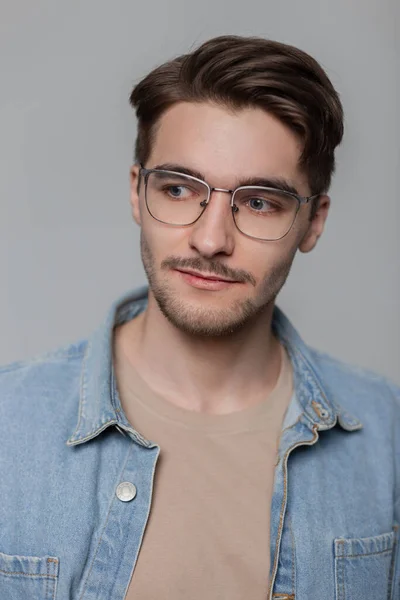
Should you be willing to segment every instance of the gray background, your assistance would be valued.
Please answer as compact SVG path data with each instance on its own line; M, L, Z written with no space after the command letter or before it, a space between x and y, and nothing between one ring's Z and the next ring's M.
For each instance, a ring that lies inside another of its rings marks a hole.
M136 125L127 100L133 84L153 66L215 35L230 33L262 35L297 45L315 56L327 70L343 99L347 125L344 143L338 153L338 171L331 190L333 204L325 235L316 250L308 255L299 255L278 303L286 311L307 342L352 363L374 369L399 382L400 345L399 194L400 151L399 36L400 3L396 0L249 0L235 3L222 0L143 2L119 0L0 0L0 194L1 208L0 231L0 359L2 363L25 358L85 336L95 328L114 299L145 280L138 249L139 231L130 218L128 191L128 174Z

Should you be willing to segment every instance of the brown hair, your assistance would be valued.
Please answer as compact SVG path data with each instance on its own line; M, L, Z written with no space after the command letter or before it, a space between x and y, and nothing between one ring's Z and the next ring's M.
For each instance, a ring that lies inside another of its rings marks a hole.
M220 36L206 42L193 52L180 56L157 67L135 86L130 97L130 103L135 108L138 121L138 131L135 148L135 160L143 164L148 160L158 121L164 112L174 104L181 101L198 102L211 101L235 110L246 107L260 107L276 117L299 136L303 144L300 165L307 175L312 194L320 194L328 190L335 167L334 150L341 141L343 134L343 110L339 97L326 73L315 59L299 49L289 45L256 37Z

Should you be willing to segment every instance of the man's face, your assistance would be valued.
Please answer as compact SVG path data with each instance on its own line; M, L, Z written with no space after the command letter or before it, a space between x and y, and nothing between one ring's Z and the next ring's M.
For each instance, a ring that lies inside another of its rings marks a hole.
M310 205L302 205L291 231L279 241L262 241L246 237L235 227L229 193L214 191L211 195L210 202L198 221L188 226L173 226L159 222L150 215L146 207L143 178L137 193L138 167L134 166L131 172L131 200L134 218L141 227L141 249L143 262L149 281L150 293L167 319L181 330L193 335L210 337L227 335L254 321L258 315L272 309L274 300L287 278L297 249L306 252L312 249L322 231L329 206L329 197L322 197L316 218L309 222ZM223 107L208 103L179 103L170 108L160 119L152 149L146 168L153 168L168 164L177 165L201 174L211 187L233 189L243 180L253 178L285 179L303 196L310 196L306 175L300 171L298 164L302 148L298 138L278 120L260 109L250 108L232 112ZM224 283L209 282L184 274L188 269L209 277L218 276L232 281Z

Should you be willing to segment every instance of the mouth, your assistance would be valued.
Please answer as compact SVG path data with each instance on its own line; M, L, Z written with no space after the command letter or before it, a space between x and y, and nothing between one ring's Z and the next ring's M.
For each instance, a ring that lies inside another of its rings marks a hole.
M193 276L197 278L213 281L220 281L228 283L238 283L237 281L225 278L215 275L211 275L205 274L190 270L178 269L177 269L179 272Z
M183 280L191 286L199 289L203 289L213 291L217 291L225 289L230 286L240 283L234 280L230 280L219 276L200 273L195 271L176 269L176 272L181 276Z

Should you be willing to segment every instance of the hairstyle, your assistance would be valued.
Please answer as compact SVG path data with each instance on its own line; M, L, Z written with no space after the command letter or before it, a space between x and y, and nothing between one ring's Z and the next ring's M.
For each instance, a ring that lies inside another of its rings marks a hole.
M133 88L129 101L136 112L138 127L135 148L135 161L145 164L149 157L159 119L168 108L181 101L194 102L210 101L234 110L251 107L259 107L277 118L297 135L302 143L300 166L307 176L312 194L322 194L328 190L335 167L334 150L343 137L343 110L339 97L326 73L316 60L302 50L289 45L257 37L221 36L209 40L190 53L182 55L159 66L153 70Z

